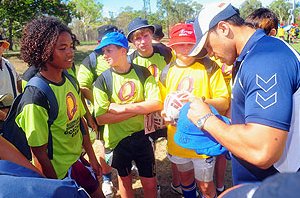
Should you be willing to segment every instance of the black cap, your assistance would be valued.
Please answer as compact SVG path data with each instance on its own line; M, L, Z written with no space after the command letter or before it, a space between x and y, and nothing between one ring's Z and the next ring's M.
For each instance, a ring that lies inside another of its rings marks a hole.
M107 34L107 33L114 32L118 31L118 28L116 26L112 25L105 25L101 26L97 29L98 33L98 41L101 41L103 36Z
M162 30L162 26L158 24L153 24L154 28L154 32L153 37L154 38L160 39L164 37L164 34Z

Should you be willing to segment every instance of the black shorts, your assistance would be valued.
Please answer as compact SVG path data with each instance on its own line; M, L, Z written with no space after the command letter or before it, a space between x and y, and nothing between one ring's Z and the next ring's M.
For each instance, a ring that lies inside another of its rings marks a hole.
M155 159L152 144L147 135L146 137L144 130L135 133L121 140L113 151L112 167L118 170L118 176L125 177L130 175L132 166L132 161L135 161L137 168L138 168L139 176L149 178L155 177L156 175Z
M158 139L161 138L166 138L167 140L167 128L162 128L164 129L159 129L153 132L148 134L154 142Z

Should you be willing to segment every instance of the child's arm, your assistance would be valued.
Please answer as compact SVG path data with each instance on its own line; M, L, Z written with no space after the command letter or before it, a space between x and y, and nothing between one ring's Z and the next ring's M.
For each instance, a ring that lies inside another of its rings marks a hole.
M157 111L162 110L162 104L160 101L150 100L149 101L145 101L141 102L126 104L120 104L112 103L110 104L108 112L111 113L117 114L120 113L131 113L142 114L146 114Z
M58 178L53 166L48 156L47 149L47 144L44 145L36 147L31 147L31 148L33 155L33 159L34 163L39 170L48 178L56 179Z
M91 166L95 172L97 176L102 176L102 170L100 165L97 159L91 143L89 134L86 122L85 121L82 117L81 120L84 126L86 132L83 136L83 147L85 150L89 158L89 161Z

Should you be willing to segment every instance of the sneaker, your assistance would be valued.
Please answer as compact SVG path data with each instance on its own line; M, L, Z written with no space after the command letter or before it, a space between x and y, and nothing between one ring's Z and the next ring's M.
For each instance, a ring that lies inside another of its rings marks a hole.
M171 192L175 193L176 194L183 195L182 191L181 186L173 187L175 186L171 183L170 187L171 185Z
M111 181L104 181L102 184L102 189L103 193L106 198L112 198L114 197L113 184Z
M159 184L157 184L157 198L161 198L160 194L161 190L161 188Z
M220 190L216 189L217 196L218 196L224 192L225 190L225 185L224 188L222 191L218 191Z

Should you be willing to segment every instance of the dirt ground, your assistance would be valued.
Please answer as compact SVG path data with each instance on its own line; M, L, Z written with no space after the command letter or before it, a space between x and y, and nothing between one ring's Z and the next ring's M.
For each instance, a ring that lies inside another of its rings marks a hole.
M172 176L171 175L171 165L169 161L166 156L166 140L162 139L162 140L156 143L156 150L155 152L157 168L157 175L159 183L161 187L161 198L175 198L179 196L171 192L170 185ZM27 69L26 64L16 56L12 56L7 59L15 66L17 71L21 74ZM135 197L140 198L138 197L143 197L143 193L140 181L137 175L135 174L133 182L133 186L135 190ZM225 185L227 189L232 186L231 170L231 166L230 161L228 161L225 179ZM83 52L88 52L96 46L78 46L78 51ZM114 186L118 187L117 186L116 171L113 171L113 180ZM98 145L94 144L96 155L99 152ZM77 64L81 61L77 60ZM116 197L120 197L118 193ZM82 56L85 54L79 54ZM117 188L114 190L117 192Z

